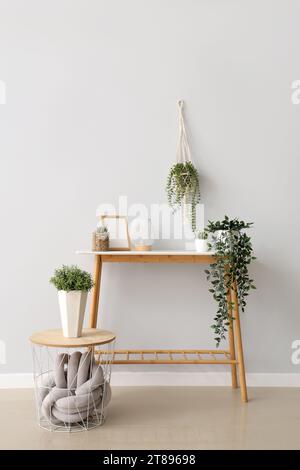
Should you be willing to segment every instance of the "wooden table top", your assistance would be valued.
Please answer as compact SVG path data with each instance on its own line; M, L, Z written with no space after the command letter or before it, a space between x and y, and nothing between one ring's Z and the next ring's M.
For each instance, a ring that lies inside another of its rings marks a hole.
M93 328L88 328L83 330L81 337L73 338L68 338L63 336L61 329L56 329L46 330L39 332L33 334L29 339L32 343L44 346L55 347L64 347L68 348L83 347L90 347L109 343L115 339L115 334L109 331Z

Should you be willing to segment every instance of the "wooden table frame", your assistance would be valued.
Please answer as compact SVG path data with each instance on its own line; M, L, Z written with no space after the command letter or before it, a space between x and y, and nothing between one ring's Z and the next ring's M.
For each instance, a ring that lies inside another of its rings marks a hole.
M192 350L188 349L182 350L151 350L147 349L143 350L128 349L124 350L115 350L112 363L116 364L227 364L231 366L231 376L232 388L238 388L237 371L238 371L242 402L248 402L247 391L240 319L236 284L234 284L227 298L230 311L234 320L230 325L228 329L228 350ZM211 264L214 260L214 255L209 253L185 252L170 252L166 251L136 252L132 251L124 252L95 252L86 250L77 252L80 254L90 254L94 255L94 287L92 293L91 305L89 323L89 328L96 328L97 326L102 267L103 263L161 263L184 264Z

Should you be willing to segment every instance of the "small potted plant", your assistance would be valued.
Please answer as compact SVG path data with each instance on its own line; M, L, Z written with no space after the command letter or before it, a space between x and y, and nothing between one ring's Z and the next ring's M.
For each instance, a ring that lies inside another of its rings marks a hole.
M208 236L207 232L203 231L198 231L197 233L196 231L195 246L197 252L205 252L209 251L209 249L207 241Z
M93 281L90 273L82 270L77 266L66 266L64 265L60 268L56 269L54 275L49 281L57 288L63 334L66 337L81 337L82 331L83 323L88 291L93 287Z
M109 232L107 227L105 224L101 224L101 225L97 227L95 235L96 243L96 251L108 251L109 249Z

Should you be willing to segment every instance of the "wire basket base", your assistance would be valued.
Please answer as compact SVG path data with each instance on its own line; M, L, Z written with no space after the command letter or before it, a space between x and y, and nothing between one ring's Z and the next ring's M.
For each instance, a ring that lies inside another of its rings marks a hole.
M106 418L104 414L101 414L101 416L89 419L82 422L74 423L73 424L57 425L48 421L47 419L40 419L38 423L39 427L45 430L52 432L63 432L72 433L86 431L90 430L103 425Z
M110 376L111 372L111 354L103 356L103 360L96 363L94 356L94 348L62 348L33 345L34 377L36 406L38 425L43 429L53 432L77 432L89 430L104 424L107 413L107 408L111 398ZM114 343L105 344L106 351L109 347L112 353Z

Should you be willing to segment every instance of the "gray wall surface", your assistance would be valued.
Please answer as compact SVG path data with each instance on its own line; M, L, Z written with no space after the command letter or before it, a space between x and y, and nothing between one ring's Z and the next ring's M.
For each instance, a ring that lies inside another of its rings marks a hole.
M225 213L255 222L252 234L257 259L252 269L258 289L249 299L248 309L242 320L247 370L251 372L300 372L300 367L291 363L291 342L300 337L299 292L299 195L300 107L291 103L291 83L300 77L299 30L300 2L279 0L88 0L0 0L0 79L6 82L7 103L0 106L1 210L1 282L0 339L6 343L7 363L0 366L0 373L31 371L31 356L27 338L33 331L60 326L57 296L48 280L57 265L75 263L92 270L92 258L75 255L75 250L89 246L97 207L101 202L117 202L118 195L127 195L130 203L164 203L166 199L164 187L169 167L174 163L178 131L176 103L179 97L184 99L193 155L201 175L201 189L206 219L220 219ZM119 347L214 347L211 325L215 307L201 266L143 265L105 265L103 273L100 325L117 333Z

